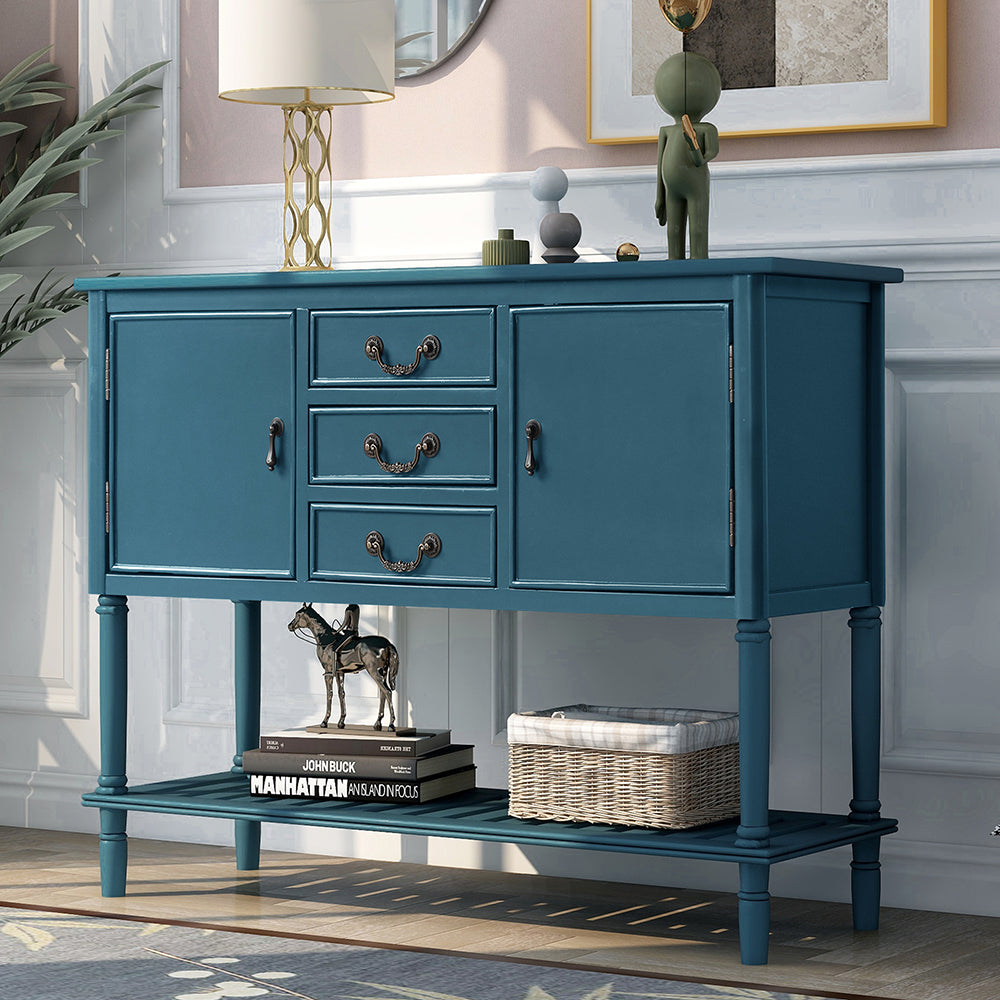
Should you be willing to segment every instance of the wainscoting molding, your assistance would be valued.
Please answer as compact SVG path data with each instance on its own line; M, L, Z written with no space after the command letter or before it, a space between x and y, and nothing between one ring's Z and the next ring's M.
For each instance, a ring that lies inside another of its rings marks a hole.
M5 529L2 536L31 563L4 579L0 624L8 637L0 664L0 711L79 718L88 713L88 665L84 624L87 620L86 581L81 575L86 511L84 465L85 418L80 411L85 367L82 361L5 361L0 366L0 412L6 437L3 484ZM37 523L43 514L51 517L51 527Z
M994 577L1000 556L1000 538L990 529L1000 518L1000 349L888 350L887 355L887 491L890 598L886 608L883 767L887 770L1000 777L1000 724L990 707L996 700L997 600L1000 588ZM961 706L961 717L948 714L952 706Z
M162 721L169 725L186 725L207 726L234 729L234 714L232 632L232 613L223 602L214 602L214 618L227 617L228 628L219 630L221 634L214 638L231 641L214 642L210 650L197 650L185 639L185 618L197 603L179 598L155 600L161 623L159 631L164 637L166 703ZM146 609L154 602L145 601Z
M230 602L144 598L139 613L132 616L131 646L136 646L156 635L159 639L164 699L163 721L166 725L212 727L233 730L233 617ZM262 711L262 725L269 731L319 722L326 702L322 668L310 644L304 647L286 631L285 606L265 605L262 611L262 637L265 702ZM362 608L362 632L383 634L400 648L406 609L366 606ZM361 676L347 681L348 706L352 719L375 717L379 705L372 683ZM405 715L407 672L401 669L396 699L397 713ZM343 608L319 606L318 610L340 616ZM332 708L337 711L336 688Z
M491 613L491 660L490 667L493 719L493 730L492 743L506 748L507 744L506 730L508 717L519 708L518 694L520 665L517 661L517 639L518 613L510 611L496 611Z

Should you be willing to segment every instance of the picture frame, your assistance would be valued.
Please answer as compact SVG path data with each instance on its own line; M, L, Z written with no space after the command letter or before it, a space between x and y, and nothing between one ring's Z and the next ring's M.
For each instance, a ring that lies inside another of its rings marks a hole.
M793 65L780 66L773 84L725 90L710 119L724 137L938 127L946 125L946 0L885 0L881 18L858 28L866 35L811 31L825 61L829 81L777 84L804 72ZM653 141L667 117L651 94L654 70L665 57L682 50L683 36L663 19L656 0L587 0L587 130L589 143L610 144ZM835 17L837 4L808 0L784 0L785 13L790 9L808 28L817 16ZM821 60L812 59L807 49L787 41L776 45L778 63L801 64L807 77ZM845 51L840 64L828 45L839 37L854 52ZM708 19L725 14L724 0L718 0ZM850 0L842 0L846 14L859 6ZM786 38L802 37L786 29ZM691 33L691 43L697 44L697 31ZM865 65L856 66L859 55Z

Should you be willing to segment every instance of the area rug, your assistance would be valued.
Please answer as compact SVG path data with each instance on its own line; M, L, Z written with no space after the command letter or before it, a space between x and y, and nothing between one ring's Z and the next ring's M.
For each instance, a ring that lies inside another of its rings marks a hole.
M0 997L52 1000L209 1000L216 998L266 997L305 1000L629 1000L817 1000L803 995L731 986L721 986L408 950L387 949L22 908L0 907Z

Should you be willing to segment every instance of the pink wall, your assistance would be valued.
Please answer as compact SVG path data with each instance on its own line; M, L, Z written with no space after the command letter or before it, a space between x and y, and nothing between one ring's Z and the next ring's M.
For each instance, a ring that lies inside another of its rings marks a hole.
M45 46L52 46L51 51L43 59L55 63L60 70L50 77L76 87L78 76L78 0L31 0L31 2L8 3L2 6L3 27L0 31L0 77L30 55ZM75 119L78 107L76 89L65 91L65 100L59 108L60 118L68 124ZM49 122L55 107L50 105L28 112L22 112L19 121Z
M334 169L338 178L374 178L528 170L550 162L567 168L646 164L655 159L655 149L648 143L603 146L586 143L586 17L584 0L495 0L477 33L461 52L436 72L398 84L396 100L376 107L335 110ZM732 160L1000 147L1000 116L995 101L1000 89L1000 31L995 0L950 0L948 27L948 127L939 129L725 139L719 159ZM181 0L181 68L182 185L191 186L273 182L281 179L281 114L277 109L227 103L217 99L217 5L209 0ZM77 42L77 4L74 0L16 3L17 12L0 35L0 67L5 71L34 49L53 44L51 58L60 68L59 79L76 84ZM64 114L76 112L76 93L69 91Z
M398 85L395 101L373 107L335 109L334 171L337 178L375 178L529 170L550 162L566 168L648 164L655 158L655 147L647 143L605 146L586 143L586 14L584 0L496 0L472 40L438 71ZM720 160L737 160L1000 147L1000 118L995 101L1000 89L1000 25L996 16L997 0L950 0L948 28L948 124L947 128L794 136L778 136L724 140ZM281 114L278 109L228 103L217 99L216 4L200 0L181 0L181 64L182 185L191 186L273 182L281 180Z

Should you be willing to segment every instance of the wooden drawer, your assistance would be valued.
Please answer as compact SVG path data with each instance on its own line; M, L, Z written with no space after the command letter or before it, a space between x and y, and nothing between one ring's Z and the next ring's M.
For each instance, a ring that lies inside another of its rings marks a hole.
M495 482L494 441L494 411L492 407L312 407L310 411L310 453L309 482L313 485L353 483L391 483L491 485Z
M495 384L495 321L493 308L466 309L344 310L311 313L310 385L314 387L380 385L407 386L434 385L491 386Z
M316 503L310 506L310 578L317 579L423 584L491 586L495 584L495 553L496 513L494 508ZM418 560L419 547L428 534L436 535L441 543L436 555L422 555L414 568L405 568ZM396 570L387 568L377 554L369 549L367 539L375 531L382 537L382 559L398 565Z

